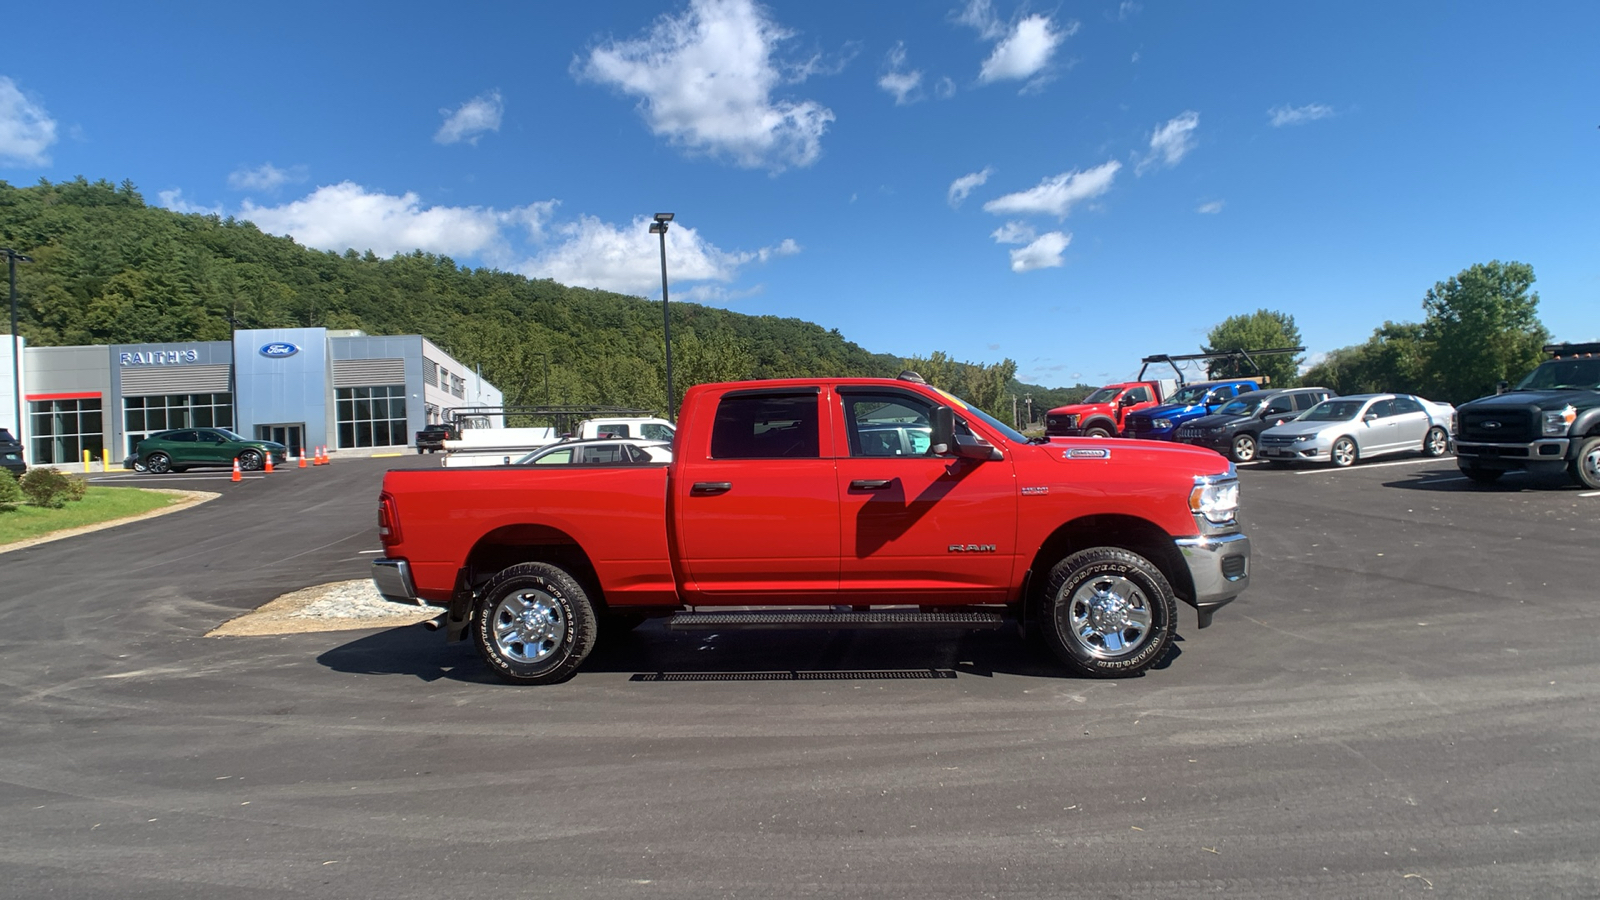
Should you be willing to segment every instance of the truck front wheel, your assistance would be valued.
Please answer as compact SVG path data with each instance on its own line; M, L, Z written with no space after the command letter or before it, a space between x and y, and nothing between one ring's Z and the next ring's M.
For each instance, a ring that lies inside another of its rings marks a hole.
M590 654L595 642L596 617L591 603L580 583L560 567L545 563L524 563L504 569L489 582L474 603L472 633L481 656L498 677L515 684L552 684L568 679Z
M1571 473L1581 484L1590 489L1600 490L1600 436L1591 436L1584 439L1574 460L1571 465Z
M1174 592L1162 572L1143 556L1120 548L1100 547L1079 551L1053 566L1037 618L1048 645L1063 663L1079 674L1098 679L1138 675L1165 656L1171 642L1176 615Z
M1085 430L1084 435L1085 437L1097 439L1103 439L1111 436L1111 432L1105 424L1096 423Z

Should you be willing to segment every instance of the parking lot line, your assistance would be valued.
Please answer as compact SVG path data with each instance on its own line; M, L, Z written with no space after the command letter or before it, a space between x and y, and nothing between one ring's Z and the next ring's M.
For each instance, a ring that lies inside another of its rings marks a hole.
M1595 491L1591 492L1584 492L1579 494L1578 496L1587 498L1592 497L1600 497L1600 491Z
M1342 472L1360 471L1366 469L1428 463L1439 463L1443 458L1427 458L1370 464L1359 463L1345 468L1337 468L1330 465L1324 468L1296 471L1296 475L1324 474Z

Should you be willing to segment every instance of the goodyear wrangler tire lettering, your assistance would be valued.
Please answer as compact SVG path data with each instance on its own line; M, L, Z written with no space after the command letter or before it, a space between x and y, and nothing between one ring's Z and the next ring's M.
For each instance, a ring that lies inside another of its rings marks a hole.
M1052 570L1039 604L1036 620L1041 623L1046 642L1062 662L1079 674L1098 678L1121 677L1139 674L1165 657L1172 639L1176 615L1175 596L1163 573L1142 556L1120 548L1100 547L1080 551L1059 562Z
M517 684L550 684L569 679L593 649L596 632L596 615L588 596L576 579L559 567L545 563L525 563L503 569L486 586L473 603L472 633L481 657L498 678Z

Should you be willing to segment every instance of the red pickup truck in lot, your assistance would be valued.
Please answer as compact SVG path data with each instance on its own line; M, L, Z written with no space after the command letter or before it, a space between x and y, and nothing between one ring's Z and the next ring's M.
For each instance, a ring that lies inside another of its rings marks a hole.
M379 592L390 600L445 607L434 623L455 640L470 636L490 669L509 682L540 684L565 680L582 664L599 633L665 615L671 628L952 626L971 629L1014 623L1038 631L1067 668L1092 678L1136 675L1165 657L1176 627L1176 599L1196 607L1200 627L1248 585L1250 543L1237 524L1239 485L1232 465L1211 451L1143 440L1029 439L974 407L921 382L877 379L804 379L700 385L685 394L671 462L655 465L406 469L386 472L379 504L379 532L386 553L372 568Z

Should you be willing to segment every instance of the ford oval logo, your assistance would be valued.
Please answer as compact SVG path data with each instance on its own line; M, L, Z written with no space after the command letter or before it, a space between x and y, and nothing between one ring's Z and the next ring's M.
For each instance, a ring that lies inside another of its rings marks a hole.
M1490 420L1482 422L1482 427L1489 429L1497 429L1501 427L1502 423L1498 421Z
M263 356L271 358L285 358L295 355L301 349L295 344L287 342L271 342L262 346L259 351Z

